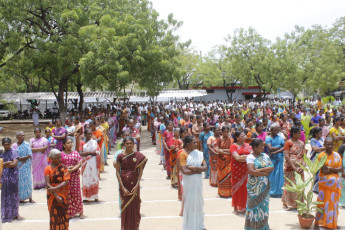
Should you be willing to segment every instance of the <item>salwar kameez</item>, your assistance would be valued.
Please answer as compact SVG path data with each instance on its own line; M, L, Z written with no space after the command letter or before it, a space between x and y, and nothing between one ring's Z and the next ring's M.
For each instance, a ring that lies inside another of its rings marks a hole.
M19 162L17 166L18 168L19 180L19 197L20 201L24 201L27 199L32 198L32 170L31 172L32 164L32 151L29 143L24 141L24 142L19 145L15 142L12 146L12 150L17 151L18 157L24 157L29 156L31 157L24 162L20 161Z

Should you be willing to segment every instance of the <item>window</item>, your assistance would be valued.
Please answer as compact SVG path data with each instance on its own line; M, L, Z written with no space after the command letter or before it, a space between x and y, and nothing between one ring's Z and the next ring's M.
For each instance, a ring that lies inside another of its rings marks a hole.
M215 93L214 92L214 90L212 89L206 89L207 94Z

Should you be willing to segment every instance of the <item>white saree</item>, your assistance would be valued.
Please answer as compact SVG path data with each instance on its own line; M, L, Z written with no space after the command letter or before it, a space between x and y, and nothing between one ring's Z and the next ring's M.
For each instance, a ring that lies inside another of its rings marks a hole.
M83 200L93 200L98 199L99 181L99 170L97 166L97 156L86 156L88 157L83 157L82 174L82 194ZM98 149L98 145L96 141L92 139L83 145L83 152L95 152L99 155L100 153Z
M183 222L183 230L201 230L205 229L204 224L204 217L203 206L204 202L203 197L203 187L202 174L201 174L185 175L184 174L182 183L184 192L183 193L184 199ZM189 155L187 159L187 166L201 166L203 161L203 153L197 150L193 150Z

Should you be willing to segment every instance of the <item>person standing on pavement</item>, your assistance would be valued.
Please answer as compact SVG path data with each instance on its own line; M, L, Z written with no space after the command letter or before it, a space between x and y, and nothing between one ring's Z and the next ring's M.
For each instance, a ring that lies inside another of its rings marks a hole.
M120 193L121 203L121 230L135 230L139 229L140 221L141 220L140 207L141 202L140 195L140 181L142 177L143 171L148 159L142 154L134 149L134 138L129 136L124 139L124 143L125 147L124 151L117 156L116 164L115 165L117 178L119 182Z
M56 101L55 101L53 106L52 107L52 122L55 123L58 116L59 110L58 106Z
M3 138L2 143L4 151L0 156L3 160L3 172L1 176L1 215L3 223L10 222L14 219L22 220L22 219L19 215L19 188L18 184L19 180L17 164L18 164L18 156L16 151L11 148L11 138Z
M214 135L212 131L210 130L211 128L210 124L209 124L206 122L204 122L203 125L204 130L199 136L200 143L201 149L204 155L204 159L207 165L207 170L205 173L205 179L209 179L210 175L210 169L209 154L209 150L207 144L207 142L208 138Z
M18 131L16 134L17 142L12 145L12 149L17 152L18 158L18 162L19 184L19 196L20 202L23 202L28 199L30 203L33 203L32 196L32 170L31 172L32 166L32 150L30 145L28 142L24 141L25 137L25 135L23 131Z

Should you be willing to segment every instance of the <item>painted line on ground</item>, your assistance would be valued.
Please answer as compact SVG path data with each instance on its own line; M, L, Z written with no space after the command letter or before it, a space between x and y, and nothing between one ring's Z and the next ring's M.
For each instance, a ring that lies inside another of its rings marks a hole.
M181 201L175 200L145 200L141 202L144 203L167 203L174 202L178 203ZM47 203L42 203L38 202L36 203L24 203L19 205L22 206L28 206L43 205L47 205ZM231 201L231 198L205 198L204 201L221 200ZM120 202L116 201L101 201L97 204L117 204ZM90 202L91 205L96 205L92 202ZM84 206L88 206L88 204L84 204Z
M70 220L70 223L79 222L83 222L102 221L108 221L121 220L121 218L119 217L113 217L111 218L92 218L78 219L78 218ZM142 216L141 220L150 219L181 219L184 217L178 216ZM13 223L45 223L50 221L48 220L24 220L20 221L13 221ZM235 216L235 214L231 213L222 213L220 214L206 214L203 216L208 217L218 217L231 216ZM276 214L285 213L288 211L282 210L280 211L275 211L269 213L271 214ZM3 225L12 224L10 223L6 223Z

